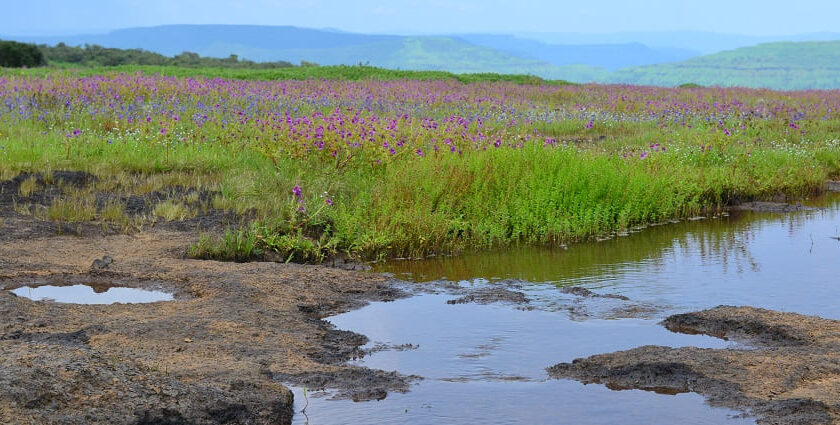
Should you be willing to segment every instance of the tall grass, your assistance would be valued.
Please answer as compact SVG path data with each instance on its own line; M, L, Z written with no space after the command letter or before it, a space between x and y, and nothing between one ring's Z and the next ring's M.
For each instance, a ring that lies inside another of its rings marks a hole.
M174 151L167 165L161 157L161 147L139 144L116 148L101 141L78 145L69 159L64 157L61 136L47 137L33 135L41 140L33 145L28 137L5 139L2 168L15 170L76 169L103 175L134 173L163 176L188 172L194 185L203 180L220 182L217 204L255 215L260 225L237 230L218 241L203 240L196 255L206 258L241 260L263 250L273 250L296 261L316 261L339 251L361 258L414 257L517 244L557 244L581 240L642 224L695 215L704 209L722 207L735 200L768 198L780 192L793 197L808 195L840 172L840 151L835 144L815 144L805 149L768 149L747 154L733 147L727 153L708 153L680 147L639 160L570 147L546 147L530 145L520 149L469 152L462 155L428 155L377 167L355 167L337 172L331 164L317 159L281 158L276 163L257 152L221 145ZM155 208L155 214L169 220L193 216L182 204L170 201ZM302 188L300 201L290 189L296 185ZM86 216L62 212L77 222ZM72 205L62 200L56 208L63 211ZM297 209L303 203L306 213Z

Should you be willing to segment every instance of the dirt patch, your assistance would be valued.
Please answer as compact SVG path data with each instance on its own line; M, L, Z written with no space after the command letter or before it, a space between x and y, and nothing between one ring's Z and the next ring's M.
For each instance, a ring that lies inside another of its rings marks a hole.
M121 187L119 182L77 171L54 171L48 174L36 173L25 173L0 183L0 241L7 241L30 237L44 237L67 234L79 236L97 236L129 233L153 226L176 231L218 231L250 221L253 217L243 217L231 212L212 208L212 200L218 194L207 190L180 186L164 187L140 194L130 193L139 187ZM155 207L168 201L184 206L186 216L167 220L155 216ZM58 208L50 211L60 200L64 202L66 210L62 211ZM70 217L74 210L86 211L83 217ZM142 178L138 177L135 185L142 185ZM105 219L105 209L109 218Z
M756 416L761 424L832 424L840 422L840 321L753 308L722 306L711 310L670 316L662 324L672 331L693 334L704 334L753 344L751 349L702 349L694 347L673 348L657 346L646 346L614 353L597 355L551 366L548 370L551 377L573 379L586 383L601 383L613 389L639 389L671 394L686 392L703 394L712 405L742 410Z
M32 217L17 216L13 221L3 220L2 233L14 227L15 239L0 238L0 288L9 289L22 286L71 284L106 285L162 290L176 294L174 301L145 304L84 305L32 301L0 290L0 423L133 424L288 424L292 417L292 394L283 383L338 389L337 396L360 400L377 399L392 391L406 391L415 377L349 366L345 361L362 354L359 348L368 338L351 332L337 330L321 318L377 301L392 300L406 295L381 276L322 267L271 263L226 263L185 259L179 253L195 239L197 233L159 226L129 235L87 234L83 236L44 233Z

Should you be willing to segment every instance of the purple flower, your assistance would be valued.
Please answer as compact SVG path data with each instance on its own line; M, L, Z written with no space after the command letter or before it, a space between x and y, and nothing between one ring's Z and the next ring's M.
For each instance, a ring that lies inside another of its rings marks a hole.
M301 188L297 185L295 185L292 191L292 192L298 199L302 199L302 192Z
M165 128L161 128L160 133L161 135L165 135L167 133L167 129Z
M416 152L418 156L423 156L424 154L423 152L419 147L416 151Z
M648 155L649 154L645 151L644 150L640 156L640 159L643 159L647 157Z
M328 206L333 206L333 201L328 196L325 201Z

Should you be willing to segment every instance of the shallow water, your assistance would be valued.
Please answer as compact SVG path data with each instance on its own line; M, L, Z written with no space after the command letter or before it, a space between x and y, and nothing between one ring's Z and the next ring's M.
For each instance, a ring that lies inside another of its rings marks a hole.
M673 334L656 323L670 314L707 308L722 304L749 305L840 319L835 300L840 278L840 213L840 196L821 201L829 207L818 211L782 214L744 212L726 216L657 226L603 242L573 245L566 250L527 249L389 264L379 270L421 282L440 279L456 281L463 286L505 285L498 280L513 279L524 281L520 290L532 300L532 311L512 305L445 304L453 295L427 294L388 303L379 303L328 319L338 328L366 334L375 345L416 344L417 349L380 351L354 362L359 365L426 377L405 394L392 393L383 401L356 403L344 400L329 400L329 394L310 393L307 416L296 414L295 423L325 424L346 423L441 423L730 424L755 423L730 410L709 407L698 394L663 395L636 390L612 391L603 386L548 379L544 368L575 358L650 344L674 346L724 347L731 343L709 337ZM558 291L558 286L582 286L597 292L625 295L632 301L579 297ZM303 393L296 389L296 410L304 406Z
M108 304L121 303L125 304L140 303L148 303L173 300L173 295L165 292L123 287L110 287L104 290L86 285L58 286L45 285L32 287L26 286L14 289L11 292L19 296L38 301L49 301L62 303L83 304Z

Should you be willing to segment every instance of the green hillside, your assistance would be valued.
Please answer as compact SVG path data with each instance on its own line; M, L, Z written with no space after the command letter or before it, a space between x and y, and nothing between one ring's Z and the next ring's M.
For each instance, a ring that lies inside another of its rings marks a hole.
M687 83L693 83L710 86L729 86L762 87L787 90L812 89L829 89L840 88L840 40L826 42L787 42L762 44L690 59L677 63L642 66L622 69L611 74L607 81L633 84L674 86Z
M561 79L579 82L602 80L609 75L603 67L588 65L558 65L546 60L479 45L456 37L444 36L404 36L359 34L283 26L218 25L170 25L155 27L121 29L104 34L79 35L75 36L25 37L20 40L46 45L65 44L69 46L93 45L124 49L140 49L173 57L184 52L193 52L204 57L227 58L232 54L256 62L282 62L299 63L303 61L326 65L352 65L361 64L392 69L430 71L448 71L458 73L494 73L529 74L548 79Z
M263 48L239 44L216 42L197 51L206 56L222 56L233 52L241 57L261 61L285 59L292 62L309 61L324 65L343 65L364 64L382 68L425 71L446 71L456 73L477 73L526 74L548 79L560 79L578 82L602 80L609 75L604 68L584 65L558 66L540 60L523 58L490 48L474 45L449 37L427 37L406 37L374 41L370 43L330 47L286 48L282 46Z

